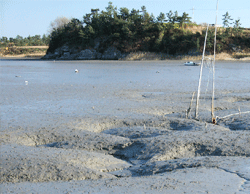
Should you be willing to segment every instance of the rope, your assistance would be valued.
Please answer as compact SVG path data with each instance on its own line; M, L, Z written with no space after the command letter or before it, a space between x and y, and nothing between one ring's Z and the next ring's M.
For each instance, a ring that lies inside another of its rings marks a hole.
M245 111L247 112L241 112L228 115L227 115L223 117L218 117L218 116L215 118L222 119L236 115L238 115L250 113L250 111Z

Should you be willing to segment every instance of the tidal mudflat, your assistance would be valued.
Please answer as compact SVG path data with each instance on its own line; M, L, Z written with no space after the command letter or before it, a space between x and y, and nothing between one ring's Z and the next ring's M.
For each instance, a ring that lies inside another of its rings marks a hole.
M198 121L194 119L195 99L188 119L186 114L191 102L193 92L197 91L200 67L190 67L184 66L182 61L149 61L139 62L117 61L34 61L1 60L1 97L1 154L1 193L133 193L250 193L250 114L244 113L250 111L250 63L246 61L236 62L217 62L215 72L215 114L217 118L217 125L212 124L210 116L212 75L209 68L205 68L203 77ZM80 70L76 74L75 69ZM224 117L231 114L235 115Z

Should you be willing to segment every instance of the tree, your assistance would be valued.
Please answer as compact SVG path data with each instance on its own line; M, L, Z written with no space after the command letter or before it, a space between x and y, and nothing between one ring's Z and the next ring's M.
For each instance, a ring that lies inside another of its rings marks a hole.
M116 17L117 15L117 7L114 7L112 3L113 2L109 2L108 4L108 8L107 6L106 9L108 16L112 17Z
M9 41L8 42L8 38L6 37L2 37L1 40L1 45L3 46L7 46Z
M15 45L18 46L23 46L23 37L19 35L18 34L14 40Z
M240 19L236 20L235 19L234 25L233 32L237 37L240 33L241 35L242 29L240 29L241 23L240 24Z
M163 23L163 22L165 19L165 14L161 12L160 13L160 14L157 18L157 20L158 22Z
M185 11L180 18L179 16L178 19L179 22L181 27L183 24L184 23L190 23L191 21L190 22L191 17L188 17L189 13L188 15Z
M170 23L174 24L174 19L173 15L174 17L172 10L170 10L167 14L167 21Z
M154 21L154 17L151 13L151 15L146 11L146 7L144 6L141 7L142 11L139 12L142 12L142 19L145 26L147 24Z
M50 36L45 36L47 35L43 34L42 39L43 45L48 45L50 40Z
M179 18L178 13L176 10L173 14L172 10L170 10L168 14L167 12L167 21L171 24L173 25L174 24L179 21L180 16Z
M226 14L222 15L223 16L222 21L223 19L223 26L226 27L230 27L228 26L233 23L230 22L234 19L231 19L231 17L227 11Z
M98 14L99 9L91 9L91 13L94 14Z
M173 18L174 23L177 22L179 18L178 13L179 12L175 11Z
M65 17L57 17L55 20L50 23L49 32L50 34L55 30L63 28L66 24L68 24L71 20Z
M146 7L144 6L142 6L141 9L144 15L146 12Z
M129 15L129 10L126 8L120 8L120 13L121 19L126 20L128 19Z
M241 22L240 24L240 19L236 20L235 20L234 24L234 28L240 28Z

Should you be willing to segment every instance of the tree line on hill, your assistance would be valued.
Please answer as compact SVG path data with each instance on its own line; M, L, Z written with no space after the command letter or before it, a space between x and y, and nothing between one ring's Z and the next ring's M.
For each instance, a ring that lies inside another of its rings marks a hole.
M113 5L110 1L106 10L100 12L99 9L92 9L91 12L83 16L83 20L81 20L74 18L67 24L52 30L48 52L52 52L57 48L66 44L70 46L77 46L82 49L94 48L98 42L98 45L99 52L103 52L108 46L113 46L123 52L147 51L156 52L162 52L174 55L179 54L198 53L202 52L205 36L205 27L201 34L200 32L192 33L189 29L197 25L190 21L190 17L184 12L180 17L177 12L170 11L166 14L162 13L161 12L157 18L147 12L144 5L140 10L133 9L130 11L126 8L120 8L119 11ZM219 28L217 34L217 51L220 52L226 51L227 52L238 50L245 50L250 48L249 34L245 33L240 26L240 20L236 20L233 28L228 27L232 20L228 12L223 17L224 28ZM214 29L212 26L208 31L207 46L206 51L213 53L214 37Z
M8 41L17 44L40 45L49 44L49 48L46 53L52 52L66 44L71 47L76 47L80 50L87 49L98 49L98 52L104 52L108 47L112 46L125 53L139 51L160 52L172 55L187 54L201 54L205 38L206 28L203 28L201 33L192 29L198 26L190 21L191 17L185 12L181 15L176 12L169 11L165 14L161 12L156 18L148 13L145 6L141 7L141 10L122 8L118 10L110 1L106 10L101 11L98 9L91 9L91 13L85 15L82 20L74 18L70 20L63 19L63 21L59 19L51 24L51 28L50 35L41 37L36 36L23 39L19 37ZM240 27L240 20L235 20L233 28L228 26L232 23L232 19L228 12L223 17L223 28L218 28L217 35L217 52L229 52L239 50L249 51L250 45L250 41L249 34ZM208 31L207 44L206 51L212 53L214 44L214 27L210 27ZM6 39L0 41L6 43Z
M190 33L179 28L188 25L192 25L187 13L184 12L180 17L177 12L173 13L171 10L166 16L162 13L156 18L147 12L144 5L140 10L133 9L130 11L126 8L121 8L118 12L116 7L113 6L112 2L109 2L108 7L106 7L106 11L99 11L99 9L92 9L90 13L85 15L82 21L78 19L74 18L67 24L61 27L55 28L52 32L48 52L52 52L57 48L67 44L70 46L78 46L82 49L89 48L94 48L97 42L99 42L99 52L104 51L108 46L113 46L123 52L139 51L164 52L173 53L186 51L193 42L193 38ZM172 44L172 48L168 46Z

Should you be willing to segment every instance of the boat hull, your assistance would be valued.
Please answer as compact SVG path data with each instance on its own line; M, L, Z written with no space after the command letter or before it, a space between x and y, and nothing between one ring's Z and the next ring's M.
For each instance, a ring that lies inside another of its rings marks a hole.
M191 62L187 62L183 64L186 66L199 66L201 64L197 63Z

